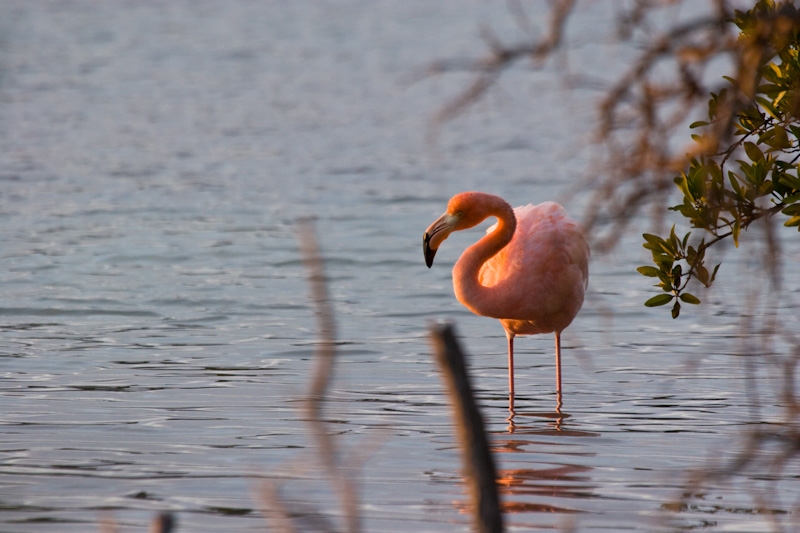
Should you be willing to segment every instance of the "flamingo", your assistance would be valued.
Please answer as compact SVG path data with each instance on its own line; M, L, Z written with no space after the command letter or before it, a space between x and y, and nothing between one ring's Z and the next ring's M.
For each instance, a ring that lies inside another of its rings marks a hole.
M447 211L426 230L423 239L424 256L429 269L440 245L452 232L472 228L489 217L497 217L498 223L487 229L487 234L476 243L465 250L453 268L453 285L457 300L476 314L499 319L506 333L508 345L509 389L509 411L514 415L514 367L513 344L515 336L555 332L557 409L561 407L561 333L573 320L581 308L588 283L589 248L580 225L569 217L565 209L557 203L550 201L535 205L530 204L512 209L508 203L498 196L480 192L464 192L454 196L448 201Z

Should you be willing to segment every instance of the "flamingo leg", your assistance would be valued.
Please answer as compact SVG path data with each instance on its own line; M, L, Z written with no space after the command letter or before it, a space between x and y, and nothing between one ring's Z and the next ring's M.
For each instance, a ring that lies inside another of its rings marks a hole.
M509 411L514 415L514 398L515 394L514 389L514 371L513 348L513 343L514 335L509 333L508 338L508 356L509 378Z
M556 352L556 369L557 391L557 395L560 400L562 391L561 380L561 345L560 332L555 332Z

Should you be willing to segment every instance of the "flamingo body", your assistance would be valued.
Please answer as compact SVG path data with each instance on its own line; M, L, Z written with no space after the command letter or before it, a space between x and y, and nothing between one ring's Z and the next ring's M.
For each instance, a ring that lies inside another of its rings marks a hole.
M514 391L513 378L513 340L515 336L554 332L556 337L557 375L557 394L561 395L560 364L560 334L573 320L581 308L588 283L589 248L579 224L568 216L564 208L554 202L523 206L512 209L502 198L484 193L468 192L454 196L449 202L447 212L429 227L424 236L424 248L427 264L431 266L436 250L451 232L470 228L491 216L498 217L498 223L489 228L486 235L463 253L453 269L454 292L459 301L476 314L499 319L507 334L509 351L509 408L513 412Z

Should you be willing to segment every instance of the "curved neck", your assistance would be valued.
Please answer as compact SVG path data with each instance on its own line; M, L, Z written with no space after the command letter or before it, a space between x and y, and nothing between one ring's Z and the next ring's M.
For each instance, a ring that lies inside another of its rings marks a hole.
M492 197L492 200L488 203L485 218L492 216L498 217L497 227L490 233L486 235L475 244L466 249L455 265L453 271L454 290L457 299L464 305L478 314L495 318L503 318L499 300L492 297L495 288L483 286L480 282L479 273L484 263L494 256L510 242L514 234L517 223L513 210L510 205L499 197Z

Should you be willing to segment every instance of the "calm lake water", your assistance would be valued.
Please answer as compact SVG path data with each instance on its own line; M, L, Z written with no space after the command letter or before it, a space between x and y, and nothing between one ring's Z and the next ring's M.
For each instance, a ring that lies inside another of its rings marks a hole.
M452 296L450 268L464 247L478 238L480 230L453 235L428 271L421 250L421 234L455 192L474 189L500 194L517 204L563 198L589 165L585 141L597 92L566 88L554 67L511 70L490 97L431 137L428 125L437 110L471 80L463 73L411 82L419 68L432 60L480 54L480 26L489 25L509 43L524 37L504 2L111 1L1 2L0 76L0 529L4 532L92 532L102 517L114 516L124 531L144 531L155 511L176 511L182 531L265 531L258 498L259 478L279 479L285 497L336 521L336 498L313 463L314 450L300 411L313 361L316 324L294 230L297 217L313 217L325 259L341 345L327 415L359 481L366 531L469 531L467 501L448 403L425 332L433 319L453 320L466 349L496 455L510 530L651 531L680 527L719 531L760 531L791 522L800 494L796 462L779 472L753 472L707 483L681 512L669 511L694 469L734 458L747 427L782 421L778 359L789 351L777 340L768 357L749 357L739 317L744 308L758 318L764 307L747 307L742 293L765 282L757 264L758 236L742 243L746 254L727 252L718 288L697 294L707 303L673 322L664 309L644 309L651 283L633 270L647 260L636 231L625 237L614 254L593 257L589 292L583 311L564 335L565 420L548 418L555 404L552 335L518 339L517 427L508 431L505 338L499 322L470 314ZM592 3L574 18L569 63L609 75L631 53L610 40L611 3ZM773 305L796 321L800 274L792 265L786 273L787 298ZM563 202L578 219L587 201L578 196ZM797 258L796 232L786 232L785 255ZM543 3L528 6L534 25L544 19Z

